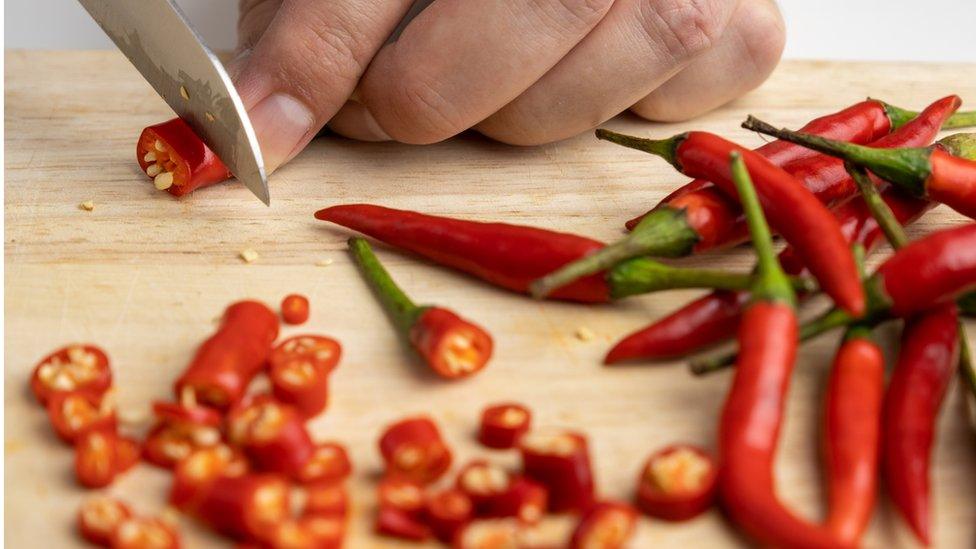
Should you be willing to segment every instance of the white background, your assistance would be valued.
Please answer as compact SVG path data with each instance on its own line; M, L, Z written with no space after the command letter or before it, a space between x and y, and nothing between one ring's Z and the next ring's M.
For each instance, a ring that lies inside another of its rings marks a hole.
M800 58L941 61L976 61L976 0L780 0L780 5L786 18L788 30L786 57ZM110 48L110 43L75 0L5 0L5 47L54 49L75 48ZM211 46L218 49L230 49L234 46L238 0L177 0ZM131 0L135 6L141 0Z

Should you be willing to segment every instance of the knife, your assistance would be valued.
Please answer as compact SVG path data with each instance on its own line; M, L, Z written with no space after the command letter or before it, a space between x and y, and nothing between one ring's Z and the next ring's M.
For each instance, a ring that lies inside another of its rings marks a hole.
M270 195L261 152L253 129L242 102L222 64L190 24L180 8L171 0L78 0L135 67L172 109L179 115L216 154L239 180L266 205L270 205ZM407 24L434 0L416 0L389 39L393 42Z

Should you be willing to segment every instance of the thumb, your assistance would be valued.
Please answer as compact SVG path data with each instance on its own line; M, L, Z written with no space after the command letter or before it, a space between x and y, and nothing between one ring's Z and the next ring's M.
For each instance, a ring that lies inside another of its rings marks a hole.
M325 2L314 0L285 0L264 32L247 54L235 61L232 74L257 135L267 171L271 172L301 151L350 96L369 62L395 28L409 6L411 0L391 0L380 2L369 0L336 0Z

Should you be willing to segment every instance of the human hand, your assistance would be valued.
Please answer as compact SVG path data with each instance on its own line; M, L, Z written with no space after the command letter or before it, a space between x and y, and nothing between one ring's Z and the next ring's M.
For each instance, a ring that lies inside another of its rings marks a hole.
M583 132L628 109L647 119L672 121L689 118L714 108L754 88L766 78L779 59L785 41L782 21L774 0L437 0L409 23L395 42L383 45L412 4L411 0L241 0L239 54L229 67L256 129L269 171L296 155L326 123L340 135L368 141L390 140L418 144L434 143L471 128L493 139L512 144L529 145L555 141Z

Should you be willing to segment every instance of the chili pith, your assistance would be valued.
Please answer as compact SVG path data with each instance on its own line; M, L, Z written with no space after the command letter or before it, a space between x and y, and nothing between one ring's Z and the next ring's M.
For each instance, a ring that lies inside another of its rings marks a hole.
M739 332L740 353L733 383L724 407L719 428L720 463L719 492L729 516L754 538L764 544L791 547L839 547L843 545L832 532L799 518L783 505L776 494L773 472L773 465L789 381L795 359L798 337L798 325L795 310L795 296L775 258L768 226L765 222L757 195L750 182L745 162L734 153L732 165L733 176L747 220L758 259L758 279L751 292L752 302L744 312Z
M114 403L109 393L99 394L94 394L84 391L77 391L70 393L55 393L48 397L47 407L48 417L53 429L60 439L69 444L73 444L78 437L88 430L97 429L116 430L116 416Z
M137 143L137 160L142 171L153 180L155 188L165 190L175 196L182 196L200 188L218 183L233 176L224 164L182 119L175 118L166 122L147 127L142 132Z
M827 208L816 199L810 191L799 185L793 177L764 158L716 135L704 132L688 132L665 140L651 140L626 136L605 130L597 130L597 137L660 156L684 173L706 177L731 196L736 196L727 161L730 152L739 152L755 178L758 193L765 205L772 224L797 251L822 288L843 308L858 316L864 311L865 300L855 264L839 226ZM579 277L615 264L625 259L648 254L648 248L640 243L645 232L636 228L627 241L623 240L543 278L533 285L533 293L543 295Z
M673 445L653 453L642 468L638 480L636 499L637 507L643 512L651 516L671 521L683 521L696 517L712 506L716 495L718 478L718 468L713 458L702 449L688 445Z
M372 251L368 243L363 238L353 238L348 241L351 252L362 272L401 335L406 338L434 373L446 379L454 379L468 377L480 371L490 359L493 348L492 338L485 330L442 307L417 305L398 287Z
M58 349L39 361L32 373L30 385L33 394L41 405L46 405L49 398L55 394L64 394L81 391L94 395L102 395L112 386L112 374L108 357L99 347L87 344L75 344Z
M184 392L187 402L174 403L157 401L153 403L153 410L158 422L148 433L143 448L143 455L148 462L163 468L172 468L179 461L192 453L195 449L214 446L220 443L221 438L220 427L223 419L217 411L197 404L194 399L192 391Z

